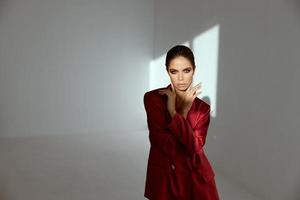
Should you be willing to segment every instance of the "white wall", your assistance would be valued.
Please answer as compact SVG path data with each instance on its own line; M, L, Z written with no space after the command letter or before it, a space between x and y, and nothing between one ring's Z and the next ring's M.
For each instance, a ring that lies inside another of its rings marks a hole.
M194 0L182 1L173 1L161 0L155 2L155 29L154 60L162 55L172 46L177 43L192 42L195 37L216 25L220 27L218 70L217 105L218 113L211 123L206 148L210 159L215 169L262 199L299 199L300 175L299 143L300 139L298 125L300 121L300 111L297 103L300 99L299 87L300 83L299 77L300 28L299 24L300 16L300 4L295 0L258 0L250 1L242 0L214 1L198 1Z
M142 97L148 86L148 77L149 63L152 57L153 41L153 1L143 0L127 0L123 1L111 0L98 1L94 0L83 1L79 0L48 1L44 0L25 0L5 1L0 2L0 127L0 137L8 137L51 134L99 133L105 131L125 131L145 129L144 119L140 117L144 115Z

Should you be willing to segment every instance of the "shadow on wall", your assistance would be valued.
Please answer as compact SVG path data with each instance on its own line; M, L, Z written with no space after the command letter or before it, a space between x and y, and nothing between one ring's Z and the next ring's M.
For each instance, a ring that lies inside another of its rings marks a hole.
M7 5L8 7L9 2L12 3L8 0L0 0L0 20L2 19L2 15L1 14L5 12L2 11L6 10Z
M295 13L295 14L299 19L300 21L300 1L298 0L287 0L287 2L291 11ZM299 191L300 189L300 174L297 176L298 178L297 184L295 188L298 188L296 189L295 190L295 191ZM292 196L296 199L300 199L300 193L298 193L294 196Z
M297 15L298 13L299 18L300 16L300 1L298 0L289 0L287 1L292 11L293 10Z
M211 104L211 100L210 100L209 96L205 96L201 98L201 99L210 105Z

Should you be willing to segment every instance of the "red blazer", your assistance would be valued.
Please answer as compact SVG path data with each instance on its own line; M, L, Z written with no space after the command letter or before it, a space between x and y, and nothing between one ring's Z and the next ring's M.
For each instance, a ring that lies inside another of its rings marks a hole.
M149 131L150 150L148 160L144 196L152 200L163 200L179 198L186 199L189 195L192 180L196 181L208 182L214 178L215 174L203 150L210 121L210 105L206 103L202 100L196 97L188 114L186 119L178 113L172 118L167 109L168 96L158 94L158 90L163 88L159 88L154 90L149 91L144 94L144 104L147 116L147 123ZM166 88L171 88L170 83Z

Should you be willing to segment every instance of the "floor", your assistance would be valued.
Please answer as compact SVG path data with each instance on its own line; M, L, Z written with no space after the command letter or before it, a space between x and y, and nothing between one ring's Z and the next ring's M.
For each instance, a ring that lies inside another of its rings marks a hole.
M143 196L146 164L146 160L148 152L148 139L145 132L135 132L123 133L116 133L75 135L39 136L0 139L0 199L5 200L97 200L101 199L105 200L140 200L145 199ZM229 179L225 178L216 172L216 180L221 199L224 200L258 200L236 185L232 184Z

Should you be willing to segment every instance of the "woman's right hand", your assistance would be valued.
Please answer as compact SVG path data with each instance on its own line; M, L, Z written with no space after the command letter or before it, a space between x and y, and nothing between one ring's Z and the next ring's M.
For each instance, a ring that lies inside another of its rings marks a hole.
M171 90L167 88L165 89L161 89L158 91L160 95L162 95L166 94L168 96L167 107L169 112L172 118L176 113L176 94L175 89L172 83L171 84Z

